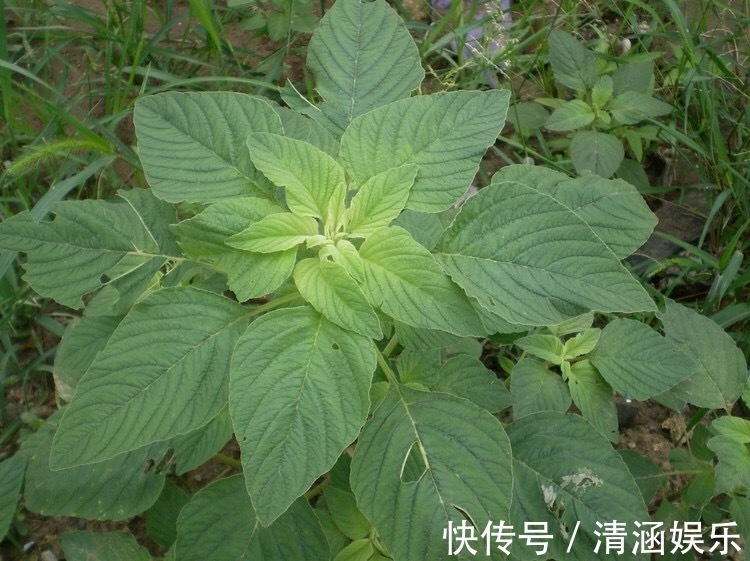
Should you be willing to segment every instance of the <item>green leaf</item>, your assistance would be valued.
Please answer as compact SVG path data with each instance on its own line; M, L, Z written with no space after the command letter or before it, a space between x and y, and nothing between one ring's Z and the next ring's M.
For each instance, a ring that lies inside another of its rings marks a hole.
M242 456L242 463L247 479L247 488L262 524L270 524L322 474L332 466L341 453L357 436L369 410L369 390L375 365L374 351L368 339L335 326L312 309L303 307L274 311L254 321L237 343L232 360L230 390L230 411Z
M326 486L324 489L324 498L333 520L337 527L350 539L354 540L367 537L371 531L372 527L370 523L360 511L357 505L355 496L351 493L332 486Z
M214 417L227 403L229 359L232 349L246 322L243 308L229 299L197 289L185 287L161 290L153 293L136 305L120 324L79 383L76 395L64 415L54 442L51 464L57 469L101 461L154 442L165 440L201 427Z
M538 103L530 102L520 102L512 105L508 111L507 119L519 133L525 136L529 136L544 125L549 115L546 109Z
M644 400L665 392L687 378L695 372L698 366L694 360L674 344L647 326L637 321L628 319L616 319L608 324L603 330L597 346L589 356L591 362L611 386L620 394L638 400Z
M612 442L616 443L619 439L619 428L617 410L612 389L587 359L572 364L568 370L568 387L573 401L584 417L596 428L598 432Z
M567 387L558 374L551 372L544 363L532 358L527 358L518 362L512 371L510 392L513 398L513 414L515 419L526 415L543 411L550 411L565 412L570 408L571 398Z
M572 338L565 341L563 353L563 358L569 360L590 353L596 346L601 335L601 330L597 328L590 328L582 331Z
M591 226L577 216L576 211L553 199L539 187L533 177L506 180L502 175L467 201L452 224L443 235L436 249L436 257L453 279L484 307L509 322L524 325L553 325L588 310L633 312L654 309L654 305L641 286L628 272L598 235L598 226Z
M176 538L176 527L177 519L181 510L190 500L188 495L169 479L167 479L161 494L154 505L145 513L146 523L146 529L150 538L163 547L170 547Z
M4 539L15 516L16 508L23 483L26 469L26 459L22 456L17 454L0 462L0 542Z
M374 553L373 545L369 539L359 539L352 542L337 554L333 561L369 561Z
M731 337L718 325L710 319L694 311L671 300L666 300L665 312L658 315L664 326L665 336L687 355L691 357L697 362L698 368L689 378L671 390L674 395L699 407L731 409L732 405L738 400L748 380L748 372L744 356Z
M341 264L324 259L312 258L299 261L294 272L294 279L301 296L329 320L339 326L373 339L381 339L383 335L378 318L361 289Z
M349 220L348 232L354 237L367 237L376 231L389 225L404 210L410 191L419 168L413 164L407 164L396 168L389 169L372 177L362 185L357 193L353 198L348 212Z
M288 108L275 106L274 108L281 118L285 137L304 141L313 145L333 157L337 156L339 152L339 140L318 122L305 116L298 112Z
M351 482L359 507L372 523L393 558L405 561L448 560L447 546L441 534L451 520L455 525L468 518L479 528L484 528L489 520L508 519L512 479L509 443L501 425L492 415L466 400L440 393L423 392L402 387L393 388L361 433L352 462Z
M592 90L592 103L595 108L600 109L604 107L611 98L613 93L613 81L611 77L605 75L598 78Z
M202 427L186 434L174 438L172 442L176 459L175 466L175 475L182 475L198 467L209 460L223 448L233 435L232 425L227 406L215 417Z
M636 124L648 118L652 118L670 114L673 110L673 106L657 99L649 95L631 91L627 91L616 96L609 105L609 109L613 118L623 125L631 125Z
M636 484L624 463L605 438L596 434L589 423L577 415L549 412L526 416L511 423L507 429L513 452L514 485L511 520L516 528L522 528L525 521L547 522L549 533L553 535L546 557L553 559L591 559L597 538L593 532L602 530L595 524L615 521L625 523L627 528L634 528L635 522L649 521L649 516ZM517 540L513 542L512 556L525 561L538 558L534 548L527 548L522 540ZM603 546L595 555L596 559L608 560L641 558L632 554L633 543L628 535L624 555L605 554ZM566 552L572 533L580 521L570 554Z
M291 274L296 260L296 249L270 254L261 254L249 253L226 245L225 240L267 216L284 211L279 206L259 198L246 197L238 199L231 199L210 205L199 214L172 227L173 231L179 236L182 249L189 258L207 262L227 274L229 287L236 295L239 301L260 297L275 291Z
M588 104L581 100L576 100L568 101L552 113L547 119L544 125L549 131L568 131L582 128L594 121L595 115L592 109Z
M648 207L640 193L633 186L622 180L606 180L594 175L571 179L566 175L542 167L516 165L503 167L493 178L493 183L516 181L529 185L540 192L553 198L572 212L581 220L586 223L595 235L603 242L621 259L631 254L644 244L651 234L658 220Z
M737 440L731 436L721 435L711 438L706 445L718 455L718 462L715 469L716 481L716 493L728 492L750 487L750 471L748 467L750 463L750 446Z
M525 351L545 361L558 365L562 362L562 357L564 353L564 349L563 344L559 337L553 335L541 334L532 334L516 340L515 344Z
M184 93L169 92L140 98L135 104L134 121L140 157L146 177L156 196L170 202L214 202L230 197L250 195L263 196L269 191L269 185L253 165L246 144L247 135L252 132L283 133L281 120L272 105L264 99L239 93L219 92Z
M655 463L635 450L625 449L621 449L618 453L627 466L635 481L638 486L644 501L647 505L652 501L662 484L666 479L666 477Z
M174 547L176 558L182 561L230 560L235 561L319 561L331 558L328 545L319 523L308 502L304 499L297 500L287 512L269 527L264 528L253 510L253 506L245 490L242 475L236 475L228 478L217 480L194 495L191 501L181 511L177 524L177 540Z
M342 132L355 117L388 103L406 97L419 86L424 76L418 51L401 18L384 2L380 0L373 2L346 1L335 3L321 20L309 44L307 65L316 77L316 89L325 101L320 108L324 115Z
M68 402L72 400L77 384L91 364L99 351L103 349L124 316L93 315L86 313L80 318L72 321L67 326L61 342L57 348L53 368L56 392L59 399Z
M483 329L468 299L440 268L428 251L412 239L406 231L396 226L377 231L363 243L360 249L360 255L364 263L366 280L363 289L370 302L398 321L417 327L436 329L463 336L481 334Z
M392 224L407 230L413 239L429 250L432 250L447 226L455 215L456 211L453 208L443 213L428 213L404 210ZM451 219L446 222L442 220L443 214L451 214Z
M750 443L750 421L741 418L727 415L714 420L711 425L713 429L721 435L731 438L742 444L746 444Z
M651 60L628 63L621 65L617 69L612 75L614 95L619 95L628 91L636 92L642 94L648 94L653 87L654 64Z
M102 462L55 471L50 470L50 452L55 432L58 428L60 412L49 419L39 431L26 440L20 452L28 461L25 490L25 505L28 510L47 516L75 516L103 520L120 520L139 514L151 506L157 499L164 485L165 474L155 472L152 466L161 460L168 445L158 444L128 452Z
M62 547L67 561L151 561L151 556L147 550L138 544L134 536L128 532L106 532L102 533L86 532L68 532L61 536Z
M254 223L244 230L232 236L225 241L231 247L247 251L263 253L273 253L288 250L316 237L320 237L318 231L318 223L314 218L290 213L278 213L269 215Z
M461 91L418 96L398 101L371 111L354 120L343 135L341 145L341 161L359 186L385 170L408 164L417 164L419 169L407 203L407 208L418 211L437 212L447 209L465 193L477 172L482 156L495 141L504 124L509 98L509 91L492 90L488 91Z
M594 55L572 36L562 30L553 30L549 37L549 59L555 78L564 85L577 91L582 92L594 86L599 75L597 63Z
M247 141L254 164L273 182L277 185L286 187L286 203L292 212L301 216L311 216L327 222L331 212L337 212L343 207L346 190L345 171L331 156L309 143L273 134L252 134Z
M513 404L511 395L496 374L488 369L477 359L464 354L460 354L447 360L440 369L434 382L429 386L432 391L440 391L467 399L493 414Z
M624 149L620 140L609 134L596 131L579 131L573 138L570 145L570 151L573 164L578 174L593 173L605 178L611 177L618 168L624 158Z
M158 269L169 256L180 255L166 227L174 218L174 209L151 196L149 190L119 193L125 202L112 202L100 200L66 201L56 203L52 208L53 220L37 221L26 211L0 222L0 249L27 252L24 277L39 294L51 297L67 307L81 308L83 304L81 297L102 287L112 281L138 272L155 264Z

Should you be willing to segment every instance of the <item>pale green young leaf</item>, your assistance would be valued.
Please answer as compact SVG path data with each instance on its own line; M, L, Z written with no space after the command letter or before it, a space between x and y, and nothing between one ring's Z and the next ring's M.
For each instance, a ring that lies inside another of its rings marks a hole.
M750 379L745 358L733 340L720 326L710 319L694 311L671 300L666 300L665 312L658 315L664 326L665 336L685 353L697 362L698 368L689 378L672 389L672 393L679 398L700 407L730 409L739 398Z
M649 237L657 223L657 218L650 210L640 193L631 185L619 179L608 180L592 175L572 179L566 175L543 167L519 165L503 167L493 178L493 183L501 183L507 181L517 181L528 185L542 193L549 195L587 224L594 234L612 250L618 258L623 259L641 247Z
M593 106L598 109L602 109L612 97L614 87L612 77L604 75L598 78L592 89L592 94L591 94Z
M281 207L269 201L251 197L244 197L222 201L211 205L194 217L171 227L178 236L183 252L191 259L207 262L219 270L227 274L228 286L241 302L249 299L263 296L274 291L291 275L296 259L297 248L271 254L250 253L229 246L225 243L227 239L267 216L284 211Z
M359 507L372 523L393 558L405 561L450 560L442 533L450 521L457 525L467 518L482 530L489 521L507 520L513 479L509 444L501 424L490 414L469 401L442 393L424 392L401 387L393 388L362 431L352 461L351 482Z
M26 459L18 454L16 454L0 462L0 542L4 539L14 518L16 512L16 508L23 483L26 469Z
M619 438L619 429L617 412L612 389L596 370L589 361L585 360L572 364L569 370L568 387L573 401L583 415L598 431L602 435L612 442L617 442Z
M222 449L231 438L233 433L231 419L229 415L228 405L219 414L203 426L189 433L175 437L171 442L175 457L175 466L174 470L176 475L182 475L198 467L209 460Z
M565 341L563 352L563 358L569 360L589 353L594 349L597 344L601 334L601 330L597 328L590 328L584 330L573 337Z
M579 131L573 138L570 145L571 158L576 171L580 175L587 173L594 173L606 179L612 176L620 165L624 157L624 149L621 141L613 135L596 131Z
M658 117L670 114L673 110L672 105L659 100L649 95L631 91L627 91L618 95L613 99L608 108L613 118L621 124L628 125L636 124L648 118Z
M342 265L326 259L312 258L299 261L294 270L294 281L302 297L330 321L341 327L374 339L381 339L383 335L378 318L359 286Z
M254 223L244 230L228 238L225 243L231 247L242 250L260 253L274 253L291 249L303 243L319 236L317 221L313 217L287 213L278 213L269 215Z
M345 268L349 275L359 283L364 282L364 264L357 249L352 243L345 239L339 239L334 246L329 245L321 248L320 255L321 258L331 259Z
M27 253L24 277L38 293L48 296L69 307L78 308L83 307L82 296L94 291L119 278L138 273L142 268L159 267L171 256L180 255L167 229L169 223L174 220L174 208L156 199L146 190L134 192L120 194L125 202L113 202L100 200L66 201L56 203L52 208L53 220L37 221L26 211L0 222L0 248Z
M250 499L245 489L242 475L236 475L228 478L217 480L194 495L191 500L181 511L177 524L177 539L174 547L176 560L183 561L229 560L236 561L320 561L330 558L329 546L313 510L305 498L296 501L287 512L269 527L263 527L255 513Z
M33 435L25 441L19 453L28 459L27 480L24 497L26 509L47 516L73 516L103 520L120 520L139 514L150 507L157 499L164 485L165 474L147 468L161 460L167 448L167 444L157 444L131 451L101 462L55 471L50 470L50 451L62 412L52 417Z
M638 400L648 399L672 388L695 373L699 366L687 353L646 325L632 319L616 319L603 328L597 347L588 355L591 362L611 386L620 394Z
M555 29L549 35L549 60L555 78L563 84L577 91L582 92L594 86L599 74L596 58L590 51L572 36L564 31Z
M516 340L515 344L523 350L547 362L557 365L561 363L564 350L563 344L559 337L552 335L535 333Z
M215 417L227 403L229 360L232 349L246 323L244 308L230 299L198 289L181 287L154 292L136 305L119 325L79 383L72 403L67 407L54 441L51 465L57 469L101 461L154 442L163 441L199 428Z
M594 321L594 312L588 312L551 326L547 326L547 329L554 335L560 337L585 330L591 327Z
M575 99L567 102L552 113L547 119L544 125L549 131L569 131L583 128L595 120L595 115L591 107L585 102L581 100Z
M453 279L484 307L510 322L525 325L553 325L588 310L632 312L654 309L654 305L638 281L632 277L593 228L577 215L575 210L552 198L536 185L533 177L504 180L502 175L489 186L467 201L452 224L443 235L436 249L436 258Z
M353 198L348 212L349 224L347 230L352 237L366 237L378 230L387 226L397 217L405 207L410 191L419 168L413 164L407 164L396 168L389 169L372 177L363 184Z
M329 485L324 488L323 493L326 505L329 510L333 520L336 525L349 539L355 540L368 536L372 528L370 523L358 509L355 496L350 492Z
M482 334L483 328L467 297L445 274L428 251L412 239L406 231L396 226L380 230L365 240L360 249L360 255L364 263L366 279L362 289L370 302L398 321L417 327L440 330L462 336Z
M170 202L214 202L230 197L253 195L264 196L269 192L269 185L253 165L245 142L249 132L267 132L283 134L282 123L272 104L264 99L239 93L219 92L182 93L171 92L140 98L135 105L134 120L139 152L145 175L156 196Z
M138 544L133 534L123 531L116 532L69 532L62 534L61 539L62 546L66 561L151 561L152 557L146 549Z
M750 470L747 469L750 464L750 446L737 440L731 436L719 435L711 438L707 443L708 448L717 454L718 462L715 469L716 483L716 492L727 492L750 487Z
M266 526L280 516L296 498L303 494L318 477L330 469L345 447L355 440L368 412L370 383L375 366L374 350L367 338L332 324L312 308L302 307L274 311L255 320L238 342L232 358L230 390L230 412L241 452L247 487L259 519Z
M405 98L420 85L424 75L416 45L398 14L383 0L372 2L347 1L336 2L321 20L309 44L307 64L316 79L316 89L324 101L320 108L323 114L342 133L355 117L398 99Z
M513 400L513 410L514 420L526 415L543 411L549 411L566 412L570 406L571 398L568 389L559 374L554 373L542 362L533 358L525 358L518 362L512 370L510 390Z
M526 521L547 522L549 532L552 536L546 556L552 559L591 559L597 539L594 531L603 532L595 523L620 522L633 529L636 522L648 521L650 517L637 486L623 461L605 438L597 434L591 425L580 416L553 412L545 412L524 417L509 424L508 431L513 451L514 486L510 522L519 529ZM632 553L634 541L628 534L624 553L606 552L602 544L594 558L609 561L625 559L644 559L642 555ZM539 559L535 547L528 547L523 540L514 540L511 552L518 560L529 561ZM578 528L570 552L566 552L574 528Z
M286 188L286 203L292 212L301 216L309 216L325 221L329 220L329 210L337 210L343 206L346 190L345 171L331 156L309 143L274 134L253 134L248 137L247 142L253 162L273 183Z
M460 354L445 361L437 374L436 378L429 386L432 391L444 392L467 399L491 413L495 413L511 405L512 401L511 395L502 382L493 372L484 367L481 361L465 354Z
M342 162L357 184L362 185L369 179L386 170L406 164L417 164L419 169L406 206L415 211L438 212L449 208L466 192L478 169L482 156L495 141L503 126L508 106L509 92L504 90L486 91L460 91L419 96L397 101L364 114L353 121L342 137L341 154Z
M337 554L333 561L370 561L375 551L370 539L362 538L353 541L349 544Z
M750 421L739 417L727 415L714 420L711 426L719 434L733 439L740 443L745 444L750 443Z

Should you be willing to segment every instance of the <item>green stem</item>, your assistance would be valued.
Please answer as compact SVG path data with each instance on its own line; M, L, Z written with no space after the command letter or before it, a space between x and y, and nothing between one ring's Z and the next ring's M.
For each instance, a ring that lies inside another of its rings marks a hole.
M383 352L383 355L387 357L391 355L398 343L398 335L394 334L382 352Z
M383 371L392 387L398 387L398 381L396 376L392 369L391 369L387 359L381 351L377 347L373 340L372 345L376 352L376 357L378 364Z
M265 313L290 302L300 299L300 295L297 293L291 293L277 298L267 303L251 309L248 314L248 316L253 317Z
M213 457L218 461L226 465L234 468L241 469L242 467L241 462L235 458L222 454L218 453Z

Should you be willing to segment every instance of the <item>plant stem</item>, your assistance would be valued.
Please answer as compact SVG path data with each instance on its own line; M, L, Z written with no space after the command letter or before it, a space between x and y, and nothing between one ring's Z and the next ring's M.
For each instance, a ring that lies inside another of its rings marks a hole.
M376 357L378 364L383 371L391 386L395 387L399 384L396 376L392 369L391 369L387 359L384 355L384 353L379 350L374 342L372 344L376 352Z
M242 467L240 460L234 458L220 453L217 453L214 457L215 459L224 464L234 468L241 469Z

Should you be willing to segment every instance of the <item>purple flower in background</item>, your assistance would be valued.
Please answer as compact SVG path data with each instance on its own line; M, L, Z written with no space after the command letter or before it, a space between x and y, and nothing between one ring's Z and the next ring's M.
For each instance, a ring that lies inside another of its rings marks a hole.
M460 51L462 60L467 61L473 58L480 58L491 61L497 52L501 50L507 43L507 32L511 22L511 0L464 0L464 9L466 13L476 5L473 20L478 21L487 20L483 25L479 25L468 32ZM451 5L451 0L431 0L432 6L440 12L449 9ZM497 80L493 73L489 70L484 73L488 83L493 87L498 87ZM458 46L454 42L453 47L458 53Z

